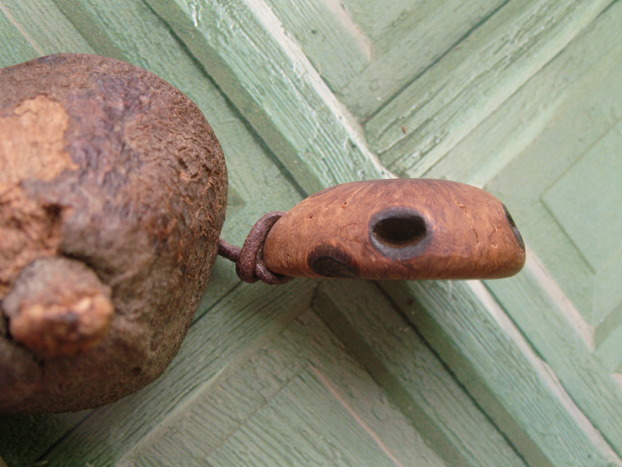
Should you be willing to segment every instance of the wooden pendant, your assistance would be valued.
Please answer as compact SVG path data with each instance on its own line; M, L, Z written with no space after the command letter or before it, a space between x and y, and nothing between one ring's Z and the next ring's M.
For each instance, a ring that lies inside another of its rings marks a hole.
M520 234L505 206L492 195L478 188L461 183L428 179L398 179L355 182L336 186L317 193L304 200L278 220L269 232L264 245L263 261L270 271L291 277L354 277L370 279L482 279L507 277L517 273L525 263L525 247Z

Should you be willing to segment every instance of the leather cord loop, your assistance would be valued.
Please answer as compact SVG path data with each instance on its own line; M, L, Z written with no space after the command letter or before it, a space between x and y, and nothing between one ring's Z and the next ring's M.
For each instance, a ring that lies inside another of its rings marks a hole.
M266 214L255 223L244 242L242 248L232 245L222 239L219 240L218 254L232 261L236 264L236 272L239 278L244 281L249 283L253 283L259 280L270 285L275 285L282 284L292 279L291 277L285 276L271 272L266 266L263 260L263 247L268 234L273 225L285 214L285 212L275 211Z

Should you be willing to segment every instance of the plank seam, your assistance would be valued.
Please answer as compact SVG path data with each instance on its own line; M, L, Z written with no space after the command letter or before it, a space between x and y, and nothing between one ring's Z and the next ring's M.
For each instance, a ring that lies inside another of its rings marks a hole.
M425 136L426 146L411 163L407 163L408 155L413 153L412 147L416 142L413 134L409 133L398 138L392 138L390 144L384 144L383 148L378 148L379 159L385 162L388 168L395 170L400 174L407 173L425 173L449 152L466 136L482 121L493 112L561 52L601 15L604 9L611 7L617 0L599 9L589 21L581 23L581 27L572 30L563 34L563 42L558 47L554 54L539 62L537 68L533 69L531 73L521 78L521 82L508 94L504 94L494 102L494 106L486 107L486 113L477 117L476 122L468 125L469 129L463 131L463 135L458 140L447 142L445 136L435 135L440 141L429 141L431 135ZM397 121L390 121L374 130L378 138L385 134ZM567 25L556 23L562 30L567 29ZM384 111L392 103L395 99L385 104ZM435 151L435 155L429 155L430 151ZM452 102L456 99L455 95ZM439 146L443 147L439 150Z
M459 45L496 14L512 0L505 0L505 1L492 10L471 27L442 53L423 69L385 100L383 104L366 117L366 120L371 120L379 113L384 110L387 106L405 90L445 58ZM389 146L382 151L391 149L392 146Z
M6 6L2 3L0 3L0 11L7 19L20 33L39 55L45 55L45 51L39 45L17 20L14 17Z
M264 0L246 0L247 4L256 18L260 20L264 29L268 31L291 62L293 68L301 67L308 82L326 107L333 113L352 142L356 144L366 157L376 168L379 173L386 173L391 178L397 178L381 162L379 157L371 150L365 140L365 132L363 127L358 123L354 117L337 98L328 85L306 55L300 45L285 33L284 26Z
M402 411L413 427L419 431L431 447L450 465L457 465L468 464L468 454L472 448L464 445L458 447L454 445L456 435L451 428L443 429L428 411L422 409L413 397L394 374L389 371L370 346L365 338L361 336L357 330L353 329L346 318L340 317L337 313L332 313L329 321L324 312L320 311L318 302L323 298L327 299L331 306L337 307L331 295L326 292L322 291L320 286L316 291L312 303L312 307L327 327L344 346L347 351L363 368L383 391L391 402ZM388 299L388 304L400 318L417 336L425 345L436 361L451 377L453 382L460 388L460 383L444 360L439 357L436 351L423 337L419 331L404 316L401 309L397 306L392 298L375 282L370 282L382 296ZM507 444L512 453L526 465L517 449L492 422L491 426ZM413 412L419 413L422 418L420 427L413 418ZM464 390L465 399L472 401L472 395ZM488 414L482 412L483 419L488 420ZM474 403L478 412L479 407Z
M334 398L348 413L371 438L384 454L398 467L404 467L402 463L398 460L374 430L361 418L350 404L348 404L328 378L321 373L315 366L312 365L309 367L311 371Z
M518 458L527 466L529 463L506 432L496 422L485 408L473 394L458 376L437 350L435 346L424 336L393 298L383 287L378 287L380 292L391 305L395 311L402 319L425 344L429 350L443 367L452 377L455 382L488 422L495 428L500 435L512 449ZM420 308L424 307L414 298L415 302Z

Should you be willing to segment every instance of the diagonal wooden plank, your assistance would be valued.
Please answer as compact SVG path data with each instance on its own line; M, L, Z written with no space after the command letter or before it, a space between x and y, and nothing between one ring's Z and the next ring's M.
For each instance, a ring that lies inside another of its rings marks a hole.
M240 110L277 157L307 193L318 191L326 186L346 181L387 176L386 172L367 149L361 137L359 128L354 120L335 98L299 47L284 32L278 19L267 5L260 0L212 1L197 7L194 2L183 0L166 1L148 0L149 5L167 22L209 74Z
M458 0L447 0L431 2L417 2L407 0L402 2L405 8L401 15L379 31L374 49L374 60L342 89L335 90L358 118L365 122L371 118L406 87L438 62L451 50L462 45L476 29L510 0L481 0L465 2ZM387 8L383 2L360 2L359 10L374 4L369 21L375 21L377 10L391 11L397 9L396 2L392 2L391 8Z
M84 37L80 35L53 2L43 2L36 0L25 0L17 2L6 0L1 0L0 5L0 12L19 32L32 49L31 53L20 56L16 63L44 55L62 52L92 52ZM1 43L15 45L14 40ZM5 28L0 26L0 31L5 31Z
M37 46L32 39L23 28L15 19L5 4L0 4L0 43L5 44L11 44L11 47L4 47L0 48L0 66L7 66L16 64L38 56Z
M297 2L290 0L268 0L269 5L273 8L286 29L299 43L319 73L342 102L361 120L367 119L411 81L467 36L469 32L508 0L482 0L467 2L456 0L445 0L433 2L407 0L393 1L388 9L383 2L369 2L326 0L311 2Z
M617 45L621 6L616 2L570 42L568 46L453 148L449 153L426 172L426 176L456 178L486 186L506 201L529 243L548 259L545 272L535 259L525 273L510 281L491 281L487 285L510 312L512 318L555 372L574 403L590 418L590 422L620 456L619 438L619 381L608 374L597 354L592 356L593 346L592 330L582 317L592 313L589 266L579 258L572 259L573 246L554 233L559 227L538 199L539 193L553 184L556 163L569 167L620 119L619 66L621 50ZM567 302L570 297L581 313ZM518 157L527 158L520 163L512 163ZM474 392L485 408L488 404ZM557 285L548 274L554 275ZM496 176L503 169L504 176ZM409 173L415 175L414 167Z
M382 286L396 302L407 318L435 349L473 396L508 437L531 465L616 465L622 462L605 439L573 401L547 363L540 358L481 282L471 281L456 287L452 282L440 283L386 283ZM505 289L517 291L517 281L499 281ZM528 255L527 271L534 269L533 256Z
M613 7L600 16L552 60L532 77L496 110L488 115L480 123L440 160L426 172L425 176L435 177L458 178L478 186L484 186L534 141L554 119L564 116L567 126L574 125L567 131L573 138L549 139L548 147L543 145L541 149L547 155L563 152L572 157L573 150L579 152L586 150L588 142L587 135L592 131L603 131L612 125L607 116L591 113L589 106L601 107L612 106L620 99L615 84L607 83L607 79L622 61L622 49L616 41L620 19L617 7ZM545 179L550 169L541 165L529 176ZM591 95L592 103L582 98L586 93ZM543 157L539 164L549 163Z
M620 422L622 398L619 382L598 359L582 332L580 319L573 320L568 317L573 315L572 307L567 299L541 265L534 262L511 288L502 283L491 283L487 285L497 298L504 301L511 308L513 319L530 338L538 352L546 359L573 401L590 419L582 424L583 427L594 426L598 432L616 451L619 457L622 450ZM619 458L616 462L622 463Z
M430 348L388 300L379 293L376 287L368 283L347 281L343 282L326 282L321 285L312 305L327 325L348 347L395 403L409 418L448 465L524 465L521 455L538 465L546 465L545 456L533 445L530 453L517 453L509 442L480 410L471 398L466 394Z
M538 122L536 129L519 148L519 155L544 128L547 121L566 128L558 137L548 137L530 150L531 156L523 162L523 170L517 170L518 165L509 164L505 176L493 181L488 188L502 195L526 237L535 247L548 258L546 268L540 264L512 281L494 281L486 284L496 297L504 303L512 318L529 338L532 344L551 366L573 399L620 454L620 389L619 381L608 372L616 370L615 359L607 366L608 352L615 356L619 341L612 340L606 347L600 347L608 330L616 336L619 323L614 319L603 323L593 336L594 330L583 318L593 314L592 305L593 295L590 290L594 283L589 266L579 258L573 259L574 247L554 232L560 228L536 198L541 186L546 187L551 184L552 163L558 158L571 165L576 156L593 144L593 139L615 122L615 115L594 113L594 109L605 109L619 106L619 84L604 87L599 84L595 91L591 85L583 89L592 99L583 104L571 89L564 98L569 104L557 103L552 111L547 113L545 122ZM596 77L605 78L611 73L611 64L619 63L619 52L605 55L602 63L591 63L592 59L599 56L595 41L591 40L580 48L590 53L578 56L576 50L569 50L569 56L590 58L587 64ZM530 90L519 97L497 117L502 126L513 127L523 118L516 115L512 118L513 110L526 100L536 102ZM546 90L545 81L556 81L547 73L528 87ZM568 78L572 76L571 69L583 69L573 60L568 60L566 69ZM473 172L475 177L482 176L483 181L489 179L494 171L482 173ZM585 80L578 77L573 81L579 89L586 84ZM488 133L493 122L489 122L480 132ZM608 43L602 42L602 48L615 52ZM472 139L467 146L478 152ZM539 174L532 173L535 165L539 166ZM494 153L497 146L491 145L487 149ZM446 167L451 166L451 159L442 163ZM497 133L501 145L504 137ZM562 157L551 157L554 153ZM515 183L523 179L526 183ZM613 20L610 25L619 23ZM598 346L594 355L594 346Z
M374 151L378 152L383 163L391 170L400 174L420 175L432 166L533 75L558 53L580 32L611 4L611 0L564 0L555 2L518 0L510 2L470 36L469 41L451 51L422 76L406 88L366 124L367 137Z
M194 397L197 392L208 391L221 379L251 357L294 319L308 308L313 288L313 282L298 281L297 283L270 289L270 293L266 293L267 286L246 287L242 286L235 289L192 326L179 353L163 376L154 383L140 391L117 402L94 411L80 426L78 430L72 431L40 459L53 465L81 465L88 462L98 465L112 465L153 429L177 411L185 411L185 401Z
M354 77L359 75L364 68L371 62L374 51L374 45L371 39L358 25L355 19L349 13L345 6L334 0L324 0L312 2L294 2L290 0L268 0L267 2L282 22L287 31L295 37L309 59L322 77L329 85L332 90L341 96L340 90Z
M619 83L622 70L622 49L615 40L622 12L618 5L612 7L579 36L561 53L529 81L433 167L427 172L425 176L456 178L481 186L486 186L505 201L534 252L546 263L548 269L572 301L585 314L589 314L592 307L591 284L593 280L589 264L575 253L566 236L552 233L560 230L559 224L551 215L550 210L540 199L542 193L549 190L558 174L570 169L585 153L602 150L592 147L619 123L622 100ZM567 263L571 258L575 267L569 267ZM499 172L505 172L507 176L499 177ZM591 325L598 324L590 318ZM555 258L567 258L560 262Z
M615 184L620 174L615 164L599 164L598 159L607 158L616 162L620 149L619 127L622 116L622 97L620 85L622 50L617 40L622 13L622 6L619 2L613 5L551 62L458 147L460 152L490 153L483 157L493 159L496 152L505 147L511 151L504 164L475 175L492 190L507 200L512 212L539 259L538 263L510 284L503 281L487 283L488 287L505 305L512 318L529 338L532 344L551 366L572 398L621 456L622 452L620 425L622 400L617 369L619 341L611 341L603 347L610 334L617 337L620 322L616 315L618 291L610 284L606 290L601 271L594 271L586 256L569 237L580 235L585 223L602 226L591 232L600 245L612 244L602 271L615 281L619 241L617 219L606 220L615 209ZM557 196L563 196L568 210L576 209L577 226L562 228L563 217L554 211L559 208L549 197L560 178L574 175L576 184L569 183ZM596 212L577 206L582 200L572 201L574 197L585 196L588 200L593 191L606 190L597 219L592 221ZM438 170L446 170L459 158L458 154L451 154ZM594 165L590 172L580 165L582 160L590 160ZM480 141L481 147L475 141L485 134L496 135ZM520 144L510 143L518 133ZM601 322L608 312L612 318ZM526 131L534 120L538 123Z
M120 461L120 465L150 465L156 463L170 464L181 458L198 465L418 465L435 466L445 464L397 408L388 400L383 392L346 352L341 344L311 310L307 310L246 363L233 372L209 392L196 393L183 412L179 411L156 429Z

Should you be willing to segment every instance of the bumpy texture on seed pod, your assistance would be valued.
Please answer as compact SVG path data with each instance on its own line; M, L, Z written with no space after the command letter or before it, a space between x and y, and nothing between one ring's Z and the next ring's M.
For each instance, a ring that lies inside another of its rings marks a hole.
M63 54L50 56L0 70L0 388L0 412L52 412L78 410L114 401L149 383L163 371L179 347L201 297L214 262L225 210L227 178L223 154L215 135L199 109L184 94L155 75L127 63L93 55Z

